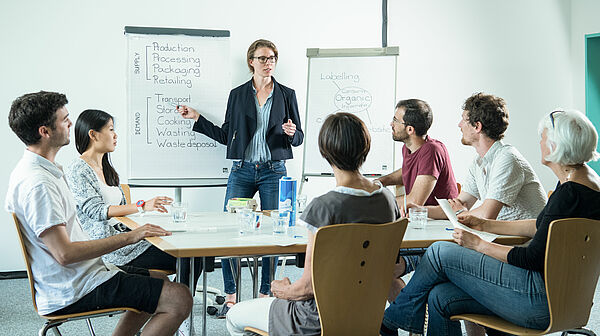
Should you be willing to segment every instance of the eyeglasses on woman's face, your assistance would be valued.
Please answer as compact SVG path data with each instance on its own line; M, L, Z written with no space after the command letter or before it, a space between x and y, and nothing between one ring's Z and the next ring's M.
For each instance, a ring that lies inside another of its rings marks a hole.
M277 61L277 57L275 56L265 57L267 56L261 56L257 57L252 57L252 59L256 59L262 64L272 63L276 63Z

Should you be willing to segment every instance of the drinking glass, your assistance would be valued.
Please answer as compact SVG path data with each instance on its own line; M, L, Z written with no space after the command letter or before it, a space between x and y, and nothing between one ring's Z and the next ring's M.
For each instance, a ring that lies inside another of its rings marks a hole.
M301 194L297 196L297 209L298 213L302 213L305 209L307 204L307 195L303 194Z
M240 235L246 235L254 233L253 214L251 210L246 208L242 208L237 210L237 222L239 227L239 231Z
M171 213L172 211L173 221L176 223L185 223L187 219L187 208L188 210L187 202L173 202L171 206Z
M271 217L273 225L273 235L285 235L289 222L289 218L290 214L289 211L272 211L271 213Z
M428 216L428 212L427 208L423 207L411 207L413 208L409 208L409 218L412 225L411 226L416 229L424 229L426 225Z

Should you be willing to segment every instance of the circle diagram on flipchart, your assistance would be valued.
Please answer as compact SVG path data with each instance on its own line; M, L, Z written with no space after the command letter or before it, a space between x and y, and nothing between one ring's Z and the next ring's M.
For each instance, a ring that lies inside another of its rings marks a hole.
M350 113L354 113L362 111L367 111L371 104L372 98L371 94L366 90L362 88L358 87L345 87L339 89L335 96L335 104L337 108L341 111Z
M393 143L390 122L393 116L395 104L396 75L396 56L367 56L363 57L313 57L309 59L308 90L307 94L306 131L304 174L320 174L332 172L330 166L320 155L318 148L318 135L325 118L331 113L344 112L354 114L364 122L371 136L371 150L361 170L365 174L389 174L393 169Z

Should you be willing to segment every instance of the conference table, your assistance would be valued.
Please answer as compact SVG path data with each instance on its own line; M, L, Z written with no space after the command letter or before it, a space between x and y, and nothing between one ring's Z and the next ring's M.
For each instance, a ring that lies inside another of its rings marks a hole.
M224 212L203 212L188 214L186 223L174 223L171 215L154 213L136 214L125 217L116 218L132 230L146 223L159 225L172 232L171 236L146 238L146 240L163 251L177 258L177 281L182 281L180 271L182 258L190 258L190 283L193 283L194 263L194 258L201 257L205 266L207 257L250 257L276 255L289 255L306 252L307 230L301 227L296 227L294 237L272 235L272 221L263 216L261 227L255 234L240 235L236 214ZM452 224L447 220L429 220L425 228L416 228L409 224L401 245L401 249L412 249L425 248L437 241L452 241ZM530 238L514 236L500 236L494 241L506 245L518 245L526 242ZM203 328L202 335L206 335L206 272L203 272L202 284L203 288ZM255 268L254 275L255 289L257 280L257 272ZM238 264L238 281L239 279L239 262Z

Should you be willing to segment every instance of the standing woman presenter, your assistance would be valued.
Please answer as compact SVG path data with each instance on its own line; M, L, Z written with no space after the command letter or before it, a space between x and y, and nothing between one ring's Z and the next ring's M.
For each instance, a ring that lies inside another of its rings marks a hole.
M278 209L279 179L287 174L284 160L293 159L292 146L302 145L304 135L301 128L295 91L277 82L272 75L278 60L278 50L272 42L261 39L252 43L248 49L246 59L252 78L247 82L230 91L224 123L219 127L208 120L193 108L183 105L178 106L178 111L183 118L195 120L193 130L203 134L227 146L227 159L234 160L228 181L225 202L234 197L253 197L258 190L262 210ZM222 267L227 302L217 316L223 318L236 299L234 282L229 259L222 259ZM263 258L260 291L261 296L268 296L269 290L270 258Z

